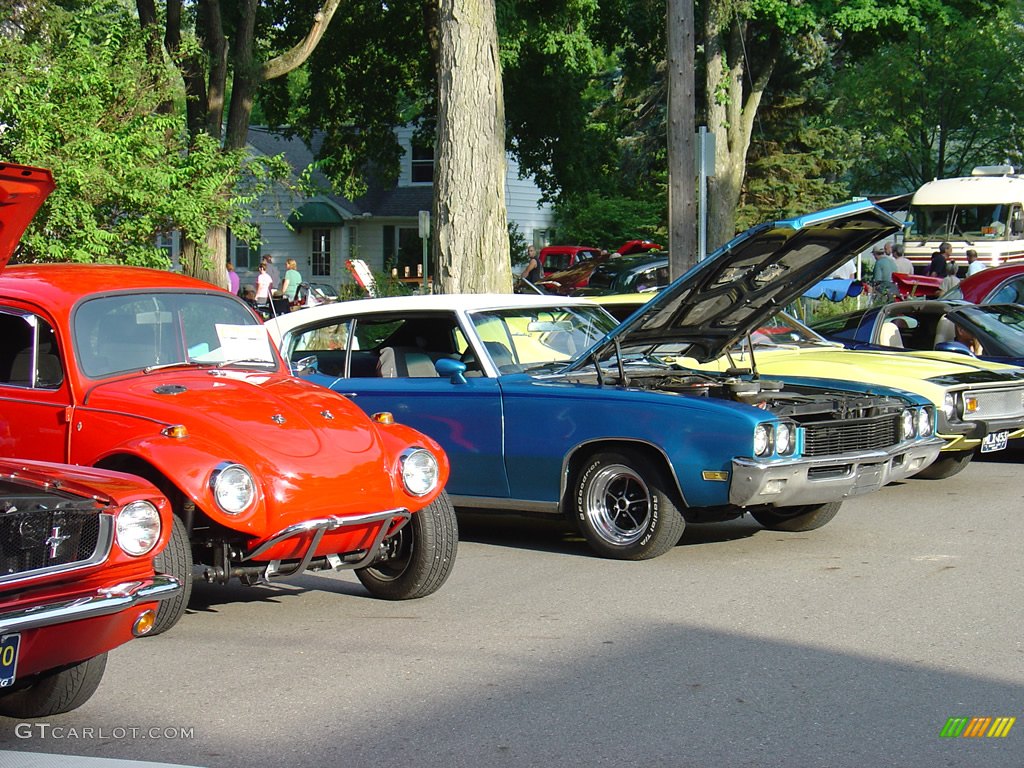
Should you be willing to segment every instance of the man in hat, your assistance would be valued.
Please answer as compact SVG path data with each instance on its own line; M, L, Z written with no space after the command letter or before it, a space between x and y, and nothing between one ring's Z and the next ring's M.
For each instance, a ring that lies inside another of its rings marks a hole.
M885 252L882 246L877 246L873 248L872 253L876 261L872 273L871 281L875 288L882 294L886 296L892 295L893 287L893 275L896 269L896 264L893 258Z

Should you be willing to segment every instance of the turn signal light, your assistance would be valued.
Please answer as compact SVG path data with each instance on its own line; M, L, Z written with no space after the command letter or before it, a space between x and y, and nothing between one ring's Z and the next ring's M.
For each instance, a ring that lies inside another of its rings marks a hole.
M152 629L155 623L156 616L156 612L150 609L145 611L138 616L133 624L132 631L134 636L139 637L148 634Z
M391 412L378 412L371 416L372 420L380 424L391 425L395 423L395 420Z

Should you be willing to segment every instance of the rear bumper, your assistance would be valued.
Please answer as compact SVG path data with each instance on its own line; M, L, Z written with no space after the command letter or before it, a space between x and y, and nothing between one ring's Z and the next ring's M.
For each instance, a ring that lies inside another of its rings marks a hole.
M890 482L901 480L922 470L936 459L944 443L937 437L883 451L865 451L837 456L776 461L761 461L743 458L733 460L729 496L730 504L741 507L764 505L793 506L833 502L877 490Z

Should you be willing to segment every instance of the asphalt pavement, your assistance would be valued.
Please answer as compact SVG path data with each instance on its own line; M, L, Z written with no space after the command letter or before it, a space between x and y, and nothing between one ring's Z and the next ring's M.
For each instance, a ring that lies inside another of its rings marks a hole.
M1024 761L1024 721L999 736L942 736L952 720L1018 717L1024 707L1024 628L1019 601L1024 514L1020 451L978 460L957 477L941 481L911 480L845 503L835 521L817 531L792 535L765 531L750 519L688 528L679 546L656 560L636 563L602 560L563 527L518 519L461 518L462 538L454 575L436 595L413 602L372 600L351 573L306 577L264 588L199 586L190 613L168 634L131 643L112 653L100 690L76 712L30 723L0 719L0 768L94 768L95 763L26 762L53 754L227 768L358 766L465 768L556 766L784 766L1019 767Z

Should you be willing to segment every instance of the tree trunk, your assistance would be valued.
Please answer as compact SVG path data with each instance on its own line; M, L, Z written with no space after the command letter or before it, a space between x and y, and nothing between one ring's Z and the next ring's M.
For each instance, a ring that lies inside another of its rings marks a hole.
M756 74L749 72L743 44L744 22L736 16L729 0L710 0L705 19L706 82L708 127L717 140L714 175L708 179L708 251L721 246L735 235L735 220L745 177L745 164L758 109L767 84L773 72L776 60L774 55L766 55L761 71Z
M433 247L436 261L435 289L444 292L507 292L512 288L505 196L506 165L503 98L496 26L495 0L440 0L438 19L438 96L437 151L435 155Z
M667 8L668 108L667 122L669 171L669 241L670 275L673 280L697 263L695 180L696 176L694 144L695 113L694 72L694 0L668 0Z
M225 227L211 228L206 235L205 247L206 251L204 256L203 250L193 241L183 237L180 259L182 269L185 274L193 276L211 283L226 290L228 286L227 274L223 254L227 254L227 232Z

